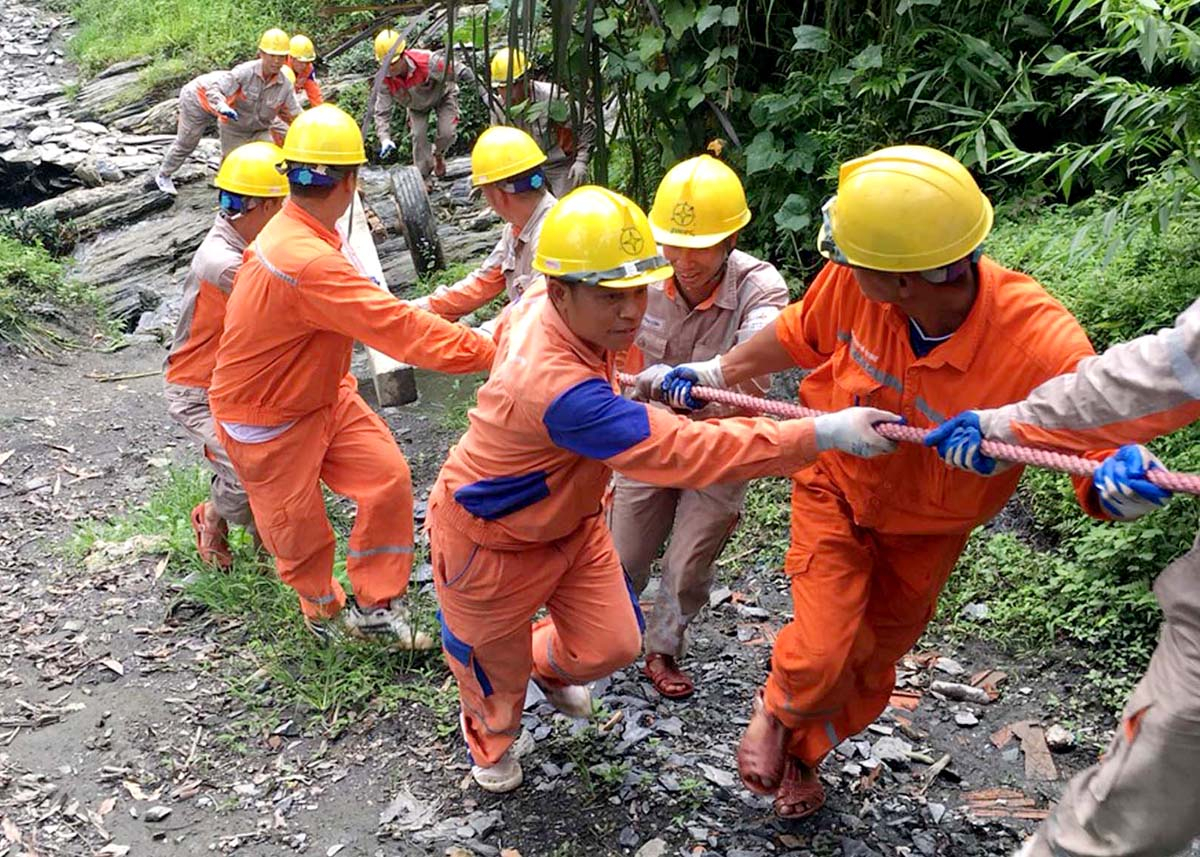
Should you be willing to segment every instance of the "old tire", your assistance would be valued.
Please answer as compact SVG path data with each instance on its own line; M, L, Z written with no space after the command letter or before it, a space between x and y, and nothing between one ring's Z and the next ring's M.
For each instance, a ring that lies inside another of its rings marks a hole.
M416 166L404 166L391 169L389 174L392 190L400 216L402 230L417 274L422 276L445 267L444 253L437 230L424 180Z

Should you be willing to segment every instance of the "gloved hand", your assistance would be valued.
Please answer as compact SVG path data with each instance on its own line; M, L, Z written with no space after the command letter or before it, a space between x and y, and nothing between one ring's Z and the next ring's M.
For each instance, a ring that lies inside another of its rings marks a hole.
M637 374L633 388L633 398L638 401L663 401L662 386L663 379L672 368L669 364L654 364Z
M890 453L896 449L897 443L878 434L872 427L878 423L901 422L901 417L888 411L863 407L854 407L813 418L818 448L822 451L836 449L859 457L868 458Z
M382 160L387 158L395 152L397 147L394 141L390 140L383 141L380 147L379 154L380 159Z
M1102 462L1093 475L1093 483L1102 507L1110 516L1122 520L1131 520L1162 507L1173 493L1157 486L1145 478L1149 470L1162 469L1162 464L1145 446L1129 443Z
M428 312L431 312L430 300L429 296L428 295L413 299L411 299L406 301L409 305Z
M231 121L238 121L238 112L228 105L223 105L217 108L217 113L221 116Z
M572 189L586 183L588 175L588 166L586 162L578 161L574 161L569 169L567 177L569 187Z
M1013 463L998 460L982 453L981 444L986 433L984 426L988 421L989 411L966 411L946 421L931 431L924 441L926 446L936 447L939 455L950 466L983 476L991 476L1011 468Z
M706 404L692 397L691 392L693 386L724 387L725 383L720 364L720 355L709 360L683 364L674 368L665 375L661 383L662 399L678 410L696 410Z

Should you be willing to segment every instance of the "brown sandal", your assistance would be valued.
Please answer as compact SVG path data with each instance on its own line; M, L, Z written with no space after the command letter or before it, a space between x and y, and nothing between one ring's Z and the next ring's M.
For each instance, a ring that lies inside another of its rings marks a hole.
M782 819L795 820L806 818L815 814L824 806L826 799L825 789L816 772L806 767L801 761L789 756L785 764L785 771L774 801L774 809L777 816ZM805 779L805 772L811 775L811 779ZM786 810L799 807L799 811L785 811Z
M694 693L694 683L691 678L681 671L672 656L664 653L648 653L641 671L653 684L656 690L664 697L670 699L683 699Z
M232 565L232 557L230 553L227 539L228 527L223 519L218 526L210 529L205 523L205 508L208 502L202 502L192 509L191 522L196 538L196 547L201 561L227 571Z
M785 773L789 729L765 709L764 690L760 688L754 696L752 717L743 735L737 753L738 774L746 788L755 793L765 795L774 793L779 789Z

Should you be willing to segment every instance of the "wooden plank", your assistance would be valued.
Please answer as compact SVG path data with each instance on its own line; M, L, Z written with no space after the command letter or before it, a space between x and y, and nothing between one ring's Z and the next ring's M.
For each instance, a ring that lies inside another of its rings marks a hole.
M338 227L343 235L348 235L349 256L359 269L387 292L387 285L376 247L367 222L364 206L360 195L356 193L355 198L350 208L338 223ZM368 359L374 381L377 400L381 406L398 406L416 401L418 397L413 367L395 360L387 355L368 347Z

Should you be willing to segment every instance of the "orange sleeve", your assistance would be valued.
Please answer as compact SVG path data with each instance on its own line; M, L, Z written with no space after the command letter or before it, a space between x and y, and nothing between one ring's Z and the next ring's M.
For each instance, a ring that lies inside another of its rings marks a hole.
M305 81L303 86L308 98L310 105L314 107L324 103L324 97L319 83L310 75Z
M498 267L477 270L462 280L449 287L440 287L428 297L430 310L445 319L453 321L485 305L505 290L506 282L503 273Z
M846 278L853 275L831 262L821 270L801 300L785 307L776 321L776 336L799 367L811 369L823 364L836 351L839 334L840 308L839 292L847 288L856 288L853 283L847 283Z
M333 330L355 339L400 361L426 368L455 374L488 370L495 355L495 345L491 338L404 303L359 274L342 253L329 253L309 263L300 274L296 287L302 317L315 327Z

